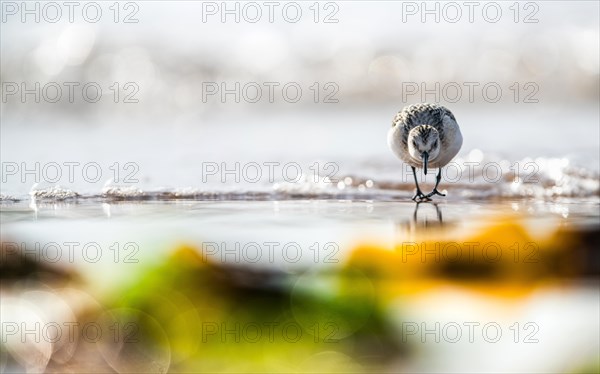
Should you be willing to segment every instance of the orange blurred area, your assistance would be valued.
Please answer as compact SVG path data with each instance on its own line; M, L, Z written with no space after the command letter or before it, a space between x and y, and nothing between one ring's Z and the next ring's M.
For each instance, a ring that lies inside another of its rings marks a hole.
M392 247L366 243L354 248L346 267L358 269L377 279L395 284L399 293L421 290L416 284L436 284L440 282L451 282L475 289L482 289L485 293L518 294L532 290L536 287L559 283L566 280L589 276L598 277L599 272L597 248L599 243L599 229L581 230L570 228L558 228L549 235L535 237L528 233L526 227L514 218L502 218L493 220L491 225L468 237L452 239L440 232L441 241L430 233L423 235L423 241L409 240L397 243Z

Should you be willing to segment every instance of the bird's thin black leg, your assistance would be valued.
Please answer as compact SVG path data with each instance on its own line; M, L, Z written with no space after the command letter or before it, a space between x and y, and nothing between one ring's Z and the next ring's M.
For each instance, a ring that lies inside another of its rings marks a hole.
M447 196L444 194L440 193L437 189L438 186L441 180L441 169L440 167L437 175L436 178L436 183L432 192L425 196L427 198L429 198L434 195Z
M417 201L417 199L422 200L430 200L428 197L423 194L419 187L417 178L416 174L416 170L415 167L411 167L412 169L413 175L417 190L415 195L412 198L413 201Z

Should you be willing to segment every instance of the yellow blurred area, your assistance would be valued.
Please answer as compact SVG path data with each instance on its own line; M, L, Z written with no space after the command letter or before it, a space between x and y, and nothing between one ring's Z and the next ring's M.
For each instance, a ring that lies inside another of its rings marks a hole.
M537 287L560 283L566 279L580 277L596 270L588 258L598 241L598 230L578 230L559 227L548 235L533 236L517 217L505 217L491 221L480 231L459 239L451 238L440 230L436 233L421 233L424 239L420 241L415 239L397 242L392 247L373 243L360 244L353 251L345 267L361 270L379 284L381 291L390 297L399 295L414 294L449 283L490 295L517 297L531 292Z

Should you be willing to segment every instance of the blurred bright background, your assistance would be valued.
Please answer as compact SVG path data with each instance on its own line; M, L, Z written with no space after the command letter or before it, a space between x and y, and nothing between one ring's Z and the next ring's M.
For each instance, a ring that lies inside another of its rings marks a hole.
M95 7L75 7L71 24L66 7L57 23L43 22L54 17L54 8L40 5L40 22L35 24L33 14L22 23L21 5L3 14L7 21L2 24L2 76L4 99L2 106L2 160L17 162L103 160L102 164L137 162L143 190L164 187L221 189L227 186L203 186L199 162L297 161L305 165L317 161L338 163L338 177L353 175L385 181L398 181L398 162L385 146L386 133L395 113L408 103L435 101L451 108L466 134L461 157L478 148L485 157L499 157L512 162L540 157L565 158L560 162L598 172L599 123L598 110L598 3L588 2L478 3L474 5L436 3L400 2L282 3L272 8L261 3L165 2L121 3L118 13L103 3L101 16L95 17ZM31 188L32 183L21 183L17 177L1 181L5 195L20 195ZM99 192L107 177L94 184L71 184L61 179L60 184L82 192ZM96 103L86 102L81 89L90 82L89 95L94 99L97 85L103 92ZM31 93L21 100L21 83L31 91L39 81L40 103ZM43 97L54 98L54 82L61 87L63 97L54 104ZM69 85L73 81L73 103L69 101ZM89 16L95 23L84 21L83 8ZM238 94L222 94L224 90L236 90ZM255 100L257 86L263 95ZM296 102L296 86L302 91Z

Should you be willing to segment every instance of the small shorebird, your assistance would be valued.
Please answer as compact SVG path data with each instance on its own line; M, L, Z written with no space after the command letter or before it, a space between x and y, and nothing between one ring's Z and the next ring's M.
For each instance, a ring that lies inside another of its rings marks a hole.
M462 134L454 116L447 108L435 104L421 103L408 106L401 110L394 118L391 128L388 133L388 145L396 156L411 166L417 190L412 200L430 200L431 196L435 195L446 196L436 190L441 180L441 168L448 164L459 151L462 145ZM429 168L439 168L434 189L427 195L423 194L418 185L416 171L416 167L422 167L426 176Z

